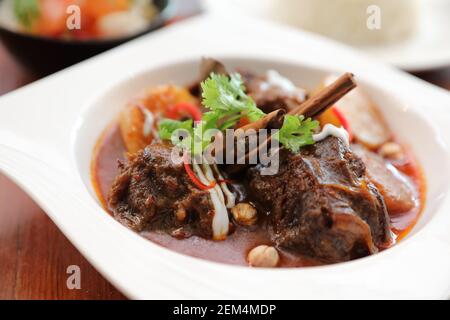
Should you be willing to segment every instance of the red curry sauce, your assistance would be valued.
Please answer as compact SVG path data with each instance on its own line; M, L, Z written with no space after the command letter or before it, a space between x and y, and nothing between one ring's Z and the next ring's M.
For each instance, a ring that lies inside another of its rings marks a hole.
M248 252L256 246L262 244L273 245L263 225L265 221L260 221L256 226L248 227L238 227L223 241L212 241L195 236L185 239L177 239L163 232L151 231L142 231L140 235L162 246L183 254L212 261L240 265L247 265L246 257ZM91 165L91 178L96 193L102 205L109 212L106 203L107 194L115 178L119 173L118 160L125 160L126 149L120 133L119 125L115 123L107 128L99 140L95 148ZM410 152L407 161L393 165L408 176L416 188L418 195L418 205L412 210L401 215L391 216L392 231L396 236L397 242L406 236L415 225L425 204L426 186L422 171ZM299 267L319 265L324 264L319 261L305 257L291 254L280 249L280 267Z

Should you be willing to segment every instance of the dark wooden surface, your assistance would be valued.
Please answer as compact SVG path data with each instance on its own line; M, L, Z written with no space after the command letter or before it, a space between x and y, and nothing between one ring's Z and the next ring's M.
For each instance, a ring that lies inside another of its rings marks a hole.
M419 72L413 73L413 75L443 88L450 90L450 65L449 67L433 70L423 72Z
M80 254L57 228L42 210L22 191L13 183L0 173L0 299L124 299L125 297L104 279ZM0 95L33 81L35 77L31 75L16 62L6 51L0 43ZM78 265L81 271L81 290L69 290L66 285L67 277L67 266Z
M126 298L111 285L90 265L57 228L42 210L22 191L13 183L4 176L0 174L0 299L122 299ZM27 84L35 79L12 58L0 43L0 95ZM438 70L419 73L415 75L450 90L450 67ZM67 275L66 270L69 265L78 265L81 270L81 290L69 290L66 285Z
M6 177L0 173L0 299L127 299L98 273L66 238L46 215L28 196ZM38 79L16 61L7 51L0 40L0 96L6 93ZM198 14L201 10L200 0L171 0L175 14L168 23L174 23L190 16ZM67 268L74 265L79 266L81 273L81 289L68 289L66 283L69 276Z

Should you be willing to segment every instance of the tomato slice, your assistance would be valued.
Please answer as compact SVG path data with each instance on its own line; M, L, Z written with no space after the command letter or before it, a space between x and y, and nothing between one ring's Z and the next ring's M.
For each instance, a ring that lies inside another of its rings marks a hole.
M39 20L33 25L32 30L34 33L45 36L54 37L60 36L62 34L67 30L66 23L66 17L67 19L66 10L67 6L70 4L67 0L63 1L59 0L41 0L39 3L39 9L40 13Z

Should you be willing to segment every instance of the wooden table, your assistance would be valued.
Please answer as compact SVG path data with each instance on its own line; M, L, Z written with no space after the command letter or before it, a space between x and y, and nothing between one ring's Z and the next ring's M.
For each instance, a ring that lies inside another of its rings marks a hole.
M103 278L83 257L58 229L42 210L22 191L13 183L4 176L0 174L0 299L124 299L125 297ZM0 43L0 95L36 80L11 57ZM439 70L419 73L415 75L450 90L450 67ZM66 270L69 265L78 265L81 270L81 290L69 290L66 285L67 275Z
M125 297L104 279L80 254L39 207L22 191L13 183L4 176L0 174L0 299L124 299ZM0 95L26 84L36 79L24 69L6 52L4 47L0 43ZM67 290L66 282L68 275L66 271L69 265L78 265L81 270L81 290Z

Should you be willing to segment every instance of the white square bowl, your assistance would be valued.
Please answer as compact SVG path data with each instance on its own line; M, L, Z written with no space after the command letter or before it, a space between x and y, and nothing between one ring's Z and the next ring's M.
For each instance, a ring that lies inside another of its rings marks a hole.
M224 298L278 299L391 298L447 298L450 294L450 202L447 196L450 164L447 145L450 141L450 97L448 93L406 74L376 63L344 46L312 35L248 18L226 19L211 15L197 18L159 31L30 85L0 98L0 169L29 193L80 251L103 275L129 297L156 299L173 298L209 299ZM428 184L426 208L418 224L407 238L395 247L376 255L346 263L320 267L267 270L239 267L205 261L172 252L140 237L113 220L101 207L92 192L89 177L89 163L93 146L101 131L114 117L121 106L141 88L153 83L169 81L185 83L196 75L196 60L205 55L219 57L230 66L240 66L256 70L275 68L307 87L317 84L322 75L331 71L349 71L356 74L359 83L379 105L396 135L411 146L424 168Z

